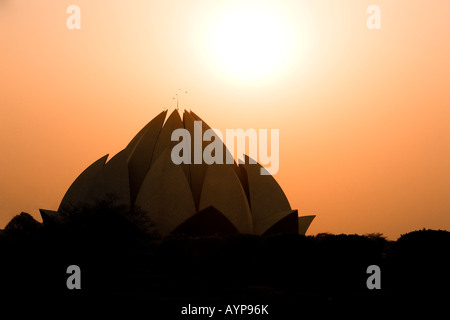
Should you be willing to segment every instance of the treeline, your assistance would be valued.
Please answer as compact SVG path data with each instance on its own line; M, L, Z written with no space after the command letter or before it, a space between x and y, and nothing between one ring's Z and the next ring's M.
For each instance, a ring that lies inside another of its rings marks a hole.
M142 301L189 301L196 299L227 301L231 300L287 302L295 306L300 301L320 301L327 305L336 301L394 304L399 299L442 297L442 291L450 286L449 232L438 230L418 230L403 235L396 241L388 241L381 234L349 235L320 234L313 236L282 234L267 236L244 235L199 237L174 236L161 240L154 234L141 229L120 210L98 209L95 213L82 212L62 225L44 226L25 213L16 216L0 233L0 295L23 299L42 297L49 299L128 299ZM68 265L79 265L82 276L82 290L68 290L66 286ZM368 276L367 267L375 264L381 269L381 290L369 290L366 283Z

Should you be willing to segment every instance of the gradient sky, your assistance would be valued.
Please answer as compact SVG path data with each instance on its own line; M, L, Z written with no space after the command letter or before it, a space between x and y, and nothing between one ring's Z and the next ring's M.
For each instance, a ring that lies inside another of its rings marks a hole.
M241 77L227 73L212 46L220 42L214 32L230 10L239 10L242 3L259 10L267 1L182 0L174 1L120 1L106 0L52 1L0 0L0 229L14 216L25 210L41 221L38 208L56 209L66 190L82 170L105 154L115 155L144 125L165 108L174 108L173 96L180 88L189 92L181 97L181 107L194 110L211 126L221 130L239 128L280 128L280 170L275 177L284 190L292 206L304 215L317 214L308 232L357 233L381 232L394 240L401 234L420 228L450 229L450 2L446 0L426 1L421 0L271 1L276 17L281 17L288 43L274 73L257 77ZM68 30L66 8L73 3L81 7L81 30ZM381 8L381 30L368 30L366 8L374 3Z

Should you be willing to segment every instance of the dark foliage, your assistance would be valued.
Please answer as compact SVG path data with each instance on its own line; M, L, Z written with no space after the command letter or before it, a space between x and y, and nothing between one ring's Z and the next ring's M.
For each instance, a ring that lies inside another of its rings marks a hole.
M42 227L42 224L37 221L28 213L23 212L13 218L5 227L4 232L10 234L31 234L35 232Z
M393 290L410 295L417 295L426 292L428 296L438 295L447 291L450 286L450 233L446 231L436 230L425 230L415 231L403 235L393 244L389 262L391 265L391 278L389 284Z
M66 222L60 225L44 226L25 213L16 216L0 234L0 295L14 299L30 301L88 302L109 301L155 303L156 306L171 302L178 306L194 301L219 301L229 303L236 301L269 302L281 313L296 312L299 304L305 307L314 304L333 309L337 305L383 305L387 309L403 300L406 305L411 297L423 301L431 295L442 296L441 292L449 286L449 261L450 233L446 231L422 230L402 235L396 242L388 241L380 234L360 235L347 235L319 234L315 236L303 236L291 234L278 234L267 236L246 235L190 237L184 236L171 236L161 241L151 227L152 223L137 209L131 212L106 200L92 207L84 207L65 214ZM82 273L82 290L68 290L66 286L66 268L73 264L80 266ZM369 290L365 284L368 276L366 272L368 265L379 265L382 271L382 290ZM280 304L284 307L276 308Z

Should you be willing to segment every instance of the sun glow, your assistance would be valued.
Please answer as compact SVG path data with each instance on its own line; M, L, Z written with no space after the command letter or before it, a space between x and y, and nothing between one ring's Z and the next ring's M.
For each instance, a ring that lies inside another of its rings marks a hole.
M207 45L208 57L214 67L220 70L224 75L231 77L233 81L250 82L265 80L270 77L276 77L293 62L300 37L296 33L296 24L287 12L283 12L281 7L261 1L244 3L240 1L223 8L211 22L211 27L208 34Z

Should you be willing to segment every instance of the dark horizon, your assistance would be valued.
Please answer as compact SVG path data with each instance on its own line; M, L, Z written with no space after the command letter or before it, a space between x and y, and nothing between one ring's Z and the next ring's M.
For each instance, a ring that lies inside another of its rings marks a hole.
M450 232L441 230L419 230L403 235L396 241L388 241L380 234L362 236L322 234L311 236L292 234L275 234L267 236L238 234L225 236L216 235L202 236L172 235L161 240L127 220L119 208L101 209L80 215L64 225L42 225L24 213L14 218L0 234L0 280L2 284L0 291L3 301L18 303L25 301L39 304L53 301L56 309L76 304L79 312L90 306L95 308L115 302L118 307L135 306L131 313L152 306L150 314L178 318L184 306L210 306L221 308L229 304L257 303L267 305L273 319L289 319L306 314L322 314L342 311L358 313L359 308L376 307L377 314L402 310L410 301L416 301L424 308L445 299L446 295L442 289L450 285L448 251L450 243ZM78 265L81 271L81 290L69 290L65 284L70 274L65 270L72 265ZM381 271L381 288L368 289L368 266L377 265ZM309 307L320 308L305 311Z

